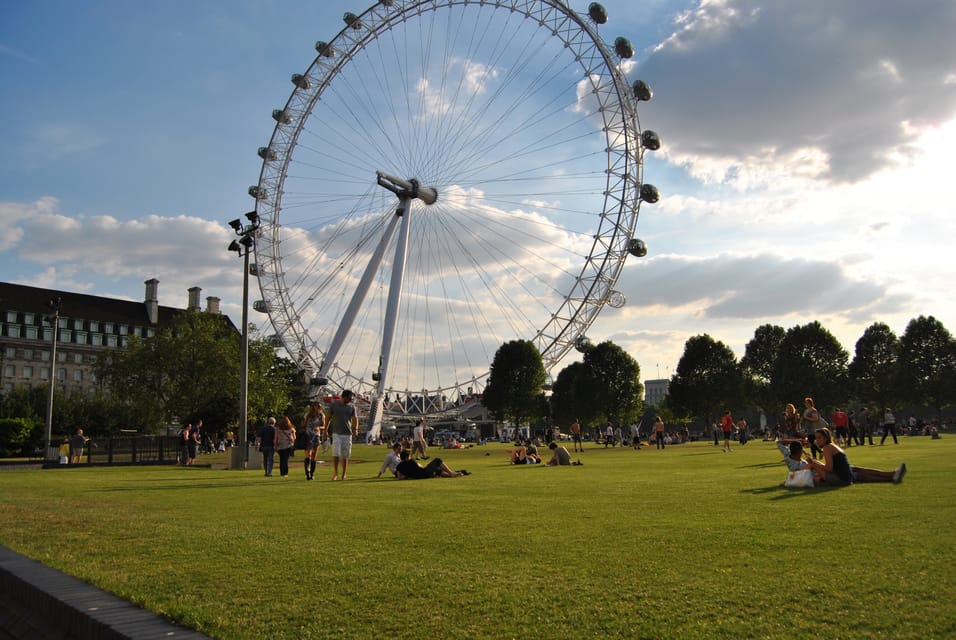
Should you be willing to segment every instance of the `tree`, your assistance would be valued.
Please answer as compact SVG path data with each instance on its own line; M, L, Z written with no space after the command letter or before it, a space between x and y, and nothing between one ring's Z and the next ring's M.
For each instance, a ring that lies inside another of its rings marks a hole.
M745 394L767 415L774 415L779 413L780 398L777 397L771 384L773 370L777 360L781 344L787 332L782 327L766 324L757 328L753 339L745 346L745 354L740 362L745 384Z
M778 398L802 406L799 400L807 396L814 397L817 409L843 404L846 399L846 378L848 355L835 337L818 322L814 322L789 329L780 345L778 358L773 369L771 385Z
M587 425L598 418L598 407L592 403L586 395L586 379L589 374L587 365L579 361L570 364L560 371L552 387L551 406L552 415L558 424L570 425L576 418L581 421L582 426Z
M898 369L901 346L899 339L886 323L877 322L868 327L856 343L854 357L848 368L850 390L863 403L875 403L880 407L890 406L897 397Z
M901 348L899 361L900 389L903 399L915 404L926 404L936 409L938 418L943 408L956 402L956 342L948 330L932 316L921 316L910 321L900 341Z
M126 347L97 362L96 374L120 402L136 409L137 427L153 430L176 420L191 421L201 418L209 427L222 428L237 422L240 372L240 336L221 316L191 311L179 315L152 337L132 338ZM250 341L249 358L249 416L253 422L288 410L291 382L285 365L278 364L274 348L265 340Z
M700 417L709 425L713 417L734 406L741 401L741 376L734 354L728 346L705 334L690 338L686 343L684 352L670 381L668 392L669 403L676 412Z
M546 379L546 374L540 353L532 342L525 340L514 340L502 345L496 353L491 366L489 378L482 397L482 404L500 421L510 420L517 425L537 417L541 410L540 398Z
M585 399L594 405L599 416L605 421L626 424L638 419L641 411L643 386L640 382L640 367L636 360L613 342L605 341L586 351L583 361L588 374L579 381L584 383Z

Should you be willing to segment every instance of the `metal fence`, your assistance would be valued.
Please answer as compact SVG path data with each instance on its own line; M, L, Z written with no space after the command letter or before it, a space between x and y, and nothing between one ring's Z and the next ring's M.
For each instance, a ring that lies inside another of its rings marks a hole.
M180 438L173 436L118 436L90 440L84 449L80 464L94 465L128 464L176 464L180 453ZM46 464L60 464L60 457L58 449L51 447Z

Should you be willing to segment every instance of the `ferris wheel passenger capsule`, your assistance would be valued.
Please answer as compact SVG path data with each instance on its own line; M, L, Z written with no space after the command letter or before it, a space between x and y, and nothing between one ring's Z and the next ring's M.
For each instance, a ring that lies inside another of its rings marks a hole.
M641 185L640 194L640 198L641 200L652 204L658 202L660 198L660 194L655 185L645 183Z
M348 12L343 15L343 20L345 24L355 30L361 29L363 25L360 18L353 13Z
M646 243L642 240L638 238L633 238L629 241L628 250L630 254L636 257L643 257L647 255L648 249Z
M644 130L641 135L642 145L645 149L655 151L661 148L661 140L659 135L654 130Z
M291 124L292 119L284 110L280 109L275 109L272 113L272 118L277 122L281 124Z
M248 188L248 194L252 197L257 200L262 200L268 197L268 190L261 188L257 185L253 185Z
M277 155L275 151L270 147L259 147L257 151L257 155L264 160L268 161L272 161L277 159Z
M615 51L620 58L631 58L634 54L634 50L632 45L628 39L623 37L619 37L615 39L614 45Z
M291 80L294 85L301 89L306 89L306 90L311 88L311 84L307 76L297 73L291 75Z
M648 101L652 99L653 95L653 91L647 83L641 80L636 80L632 86L632 91L635 98L639 101Z
M315 45L316 51L323 57L333 57L334 53L333 47L328 43L324 41L317 41Z
M607 22L608 16L606 9L600 3L592 2L588 8L588 14L592 21L598 24L604 24Z
M577 351L584 353L591 349L593 345L591 341L588 337L584 335L579 335L574 341L574 346Z

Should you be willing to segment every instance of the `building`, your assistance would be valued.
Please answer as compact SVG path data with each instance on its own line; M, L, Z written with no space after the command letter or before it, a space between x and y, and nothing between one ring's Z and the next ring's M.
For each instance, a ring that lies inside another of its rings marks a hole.
M651 405L658 406L667 395L668 391L669 379L654 379L644 381L644 390L645 396L644 401L646 405Z
M187 310L204 311L200 307L200 287L188 289L187 309L159 306L157 279L145 281L145 296L143 302L136 302L0 282L0 390L4 395L16 387L46 387L50 380L51 369L55 370L57 389L65 393L92 393L97 387L93 366L98 356L113 349L124 347L131 336L150 337L179 314ZM53 329L51 325L55 308L59 310L56 367L51 367ZM219 298L207 297L205 312L220 315Z

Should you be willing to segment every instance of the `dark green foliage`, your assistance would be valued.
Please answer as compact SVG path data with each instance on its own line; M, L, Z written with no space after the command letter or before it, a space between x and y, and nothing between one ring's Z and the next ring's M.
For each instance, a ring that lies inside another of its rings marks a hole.
M956 402L956 342L948 330L933 316L921 316L910 321L900 341L901 351L899 363L899 387L903 399L915 404L923 404L935 408L938 413L943 408Z
M728 346L705 334L693 337L687 341L684 353L670 382L668 395L671 407L678 413L699 417L709 424L713 417L728 409L734 409L742 400L742 380L735 356Z
M847 394L847 368L848 354L833 335L818 322L814 322L789 329L780 345L779 355L773 370L771 384L778 399L801 406L802 397L814 397L817 408L837 406L845 402Z
M897 385L899 374L900 341L887 324L877 322L867 328L856 344L854 358L848 367L850 391L864 404L875 403L879 408L895 404L898 392Z
M26 454L32 449L30 445L32 435L35 430L43 425L26 418L0 418L0 457L12 456Z
M540 397L546 379L546 375L540 354L532 342L525 340L515 340L502 345L498 350L491 365L488 383L483 393L482 404L491 411L497 420L510 421L519 424L540 417L542 409Z

